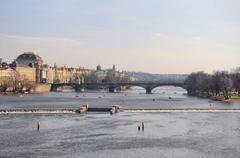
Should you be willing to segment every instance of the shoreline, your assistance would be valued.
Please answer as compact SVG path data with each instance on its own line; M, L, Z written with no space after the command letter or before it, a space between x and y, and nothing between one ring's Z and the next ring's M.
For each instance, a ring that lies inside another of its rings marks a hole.
M235 99L236 98L230 98L230 99L223 101L226 103L240 103L240 99L239 98Z

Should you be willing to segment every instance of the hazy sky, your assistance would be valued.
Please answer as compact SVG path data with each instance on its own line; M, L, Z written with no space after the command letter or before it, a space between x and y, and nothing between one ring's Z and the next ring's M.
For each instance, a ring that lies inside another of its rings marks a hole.
M24 51L34 50L38 51L46 63L51 64L55 62L59 65L82 66L89 68L95 68L96 64L100 64L104 67L111 67L114 63L120 70L139 71L143 71L157 73L188 73L202 70L209 72L216 70L228 70L240 65L240 0L0 0L0 57L7 61L11 61Z

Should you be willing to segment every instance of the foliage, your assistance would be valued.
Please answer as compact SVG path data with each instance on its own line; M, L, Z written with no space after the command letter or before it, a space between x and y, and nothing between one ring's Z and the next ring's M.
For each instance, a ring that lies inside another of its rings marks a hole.
M189 95L204 97L224 96L223 97L228 100L231 96L232 91L237 91L239 95L240 85L239 83L240 79L240 74L238 73L229 73L225 71L217 71L212 74L212 75L202 72L193 73L189 75L185 81L186 87Z

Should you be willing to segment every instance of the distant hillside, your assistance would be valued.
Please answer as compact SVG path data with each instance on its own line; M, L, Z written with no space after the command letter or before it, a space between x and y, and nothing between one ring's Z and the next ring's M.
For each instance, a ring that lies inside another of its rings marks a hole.
M182 83L186 79L188 75L186 74L154 74L142 72L128 72L129 75L134 77L137 78L138 81L158 81L167 82L171 81L180 82Z

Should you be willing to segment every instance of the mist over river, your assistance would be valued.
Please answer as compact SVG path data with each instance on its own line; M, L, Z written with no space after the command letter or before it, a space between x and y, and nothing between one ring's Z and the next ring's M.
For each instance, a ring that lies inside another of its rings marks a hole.
M218 158L240 157L240 113L132 113L122 112L114 115L107 113L65 114L38 114L0 115L0 157L61 157L106 158L110 157L123 158L131 158L135 157L140 158L171 157ZM203 99L187 96L185 90L177 87L161 87L154 89L153 94L145 94L145 90L138 87L133 88L119 93L109 93L102 91L87 91L83 93L68 92L20 95L12 96L0 96L0 109L29 108L79 108L82 104L86 103L91 107L110 107L113 105L119 105L125 108L137 108L135 109L148 108L204 108L235 109L240 108L240 103L226 104L219 102L212 102L207 99ZM137 126L143 121L145 125L144 131L138 131ZM40 132L37 131L37 121L41 122Z

